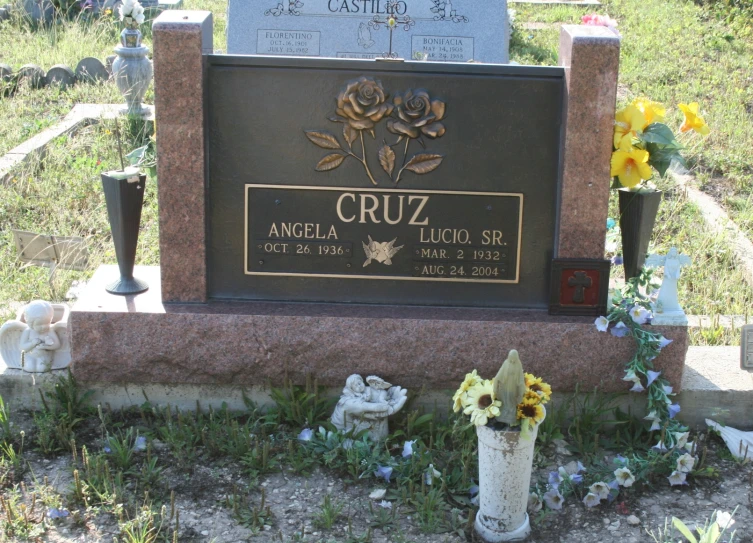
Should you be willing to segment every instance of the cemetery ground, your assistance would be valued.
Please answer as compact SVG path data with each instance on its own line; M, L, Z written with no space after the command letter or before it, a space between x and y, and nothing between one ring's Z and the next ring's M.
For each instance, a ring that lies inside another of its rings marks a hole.
M54 389L44 390L46 408L35 413L1 412L0 482L2 489L0 524L7 540L150 542L155 541L412 541L425 543L472 540L472 494L477 470L474 432L438 405L436 417L427 417L426 409L407 409L391 424L392 435L382 447L365 446L356 435L347 448L340 437L317 434L329 415L332 403L302 390L281 390L272 409L230 413L198 405L196 414L153 407L145 397L142 407L123 412L88 404L84 390L66 377ZM749 68L753 54L753 27L745 14L677 0L646 0L640 3L610 0L597 7L510 4L517 12L510 57L521 63L554 64L560 23L579 23L581 15L596 10L616 18L623 36L619 98L621 103L643 94L666 104L671 112L680 101L700 100L713 131L702 148L688 148L693 173L702 189L713 195L748 236L753 238L753 193L749 152L753 138L753 87ZM598 394L587 404L561 396L541 429L536 451L534 480L544 486L552 470L581 460L586 466L585 485L572 485L562 510L532 513L533 541L680 541L681 536L664 522L674 516L701 527L717 509L735 513L736 541L753 541L753 473L750 464L735 461L719 438L704 431L693 434L699 459L685 486L670 487L666 478L672 468L651 445L641 421L628 416L615 425L605 422L620 416L603 405L614 398ZM0 319L13 318L21 301L40 298L62 301L74 281L85 281L99 264L115 262L98 173L120 167L113 123L102 122L54 140L43 155L16 168L0 190ZM680 282L680 300L691 315L748 315L753 299L726 238L705 228L699 209L672 179L655 181L665 193L652 243L657 253L676 245L695 260ZM85 56L109 56L121 29L113 20L63 21L49 29L34 28L15 17L0 25L0 61L15 68L32 62L46 68L59 63L74 65ZM65 91L25 86L0 100L0 155L61 120L76 103L118 103L121 99L113 83L77 85ZM9 229L85 237L90 256L87 272L58 271L50 284L45 268L20 266ZM643 468L634 487L622 488L614 501L588 509L582 502L586 485L610 476L618 453ZM139 264L158 265L156 177L148 181L138 256ZM739 330L716 324L691 330L694 345L738 345ZM126 152L151 142L152 122L130 121L119 126ZM215 15L215 46L223 48L225 0L185 0L185 9L210 9ZM389 482L376 476L388 464L394 470ZM315 432L308 442L298 438L307 426ZM383 498L368 498L376 488L387 489ZM406 441L413 441L412 454L403 456ZM671 113L669 122L679 126L680 114ZM546 23L535 29L525 29L525 23ZM152 41L148 25L144 26L145 42ZM150 90L144 102L154 103ZM618 216L615 201L610 216Z
M325 430L334 400L316 393L314 385L273 391L274 406L264 411L249 402L245 413L209 409L198 403L195 413L152 406L146 397L139 407L121 411L88 403L86 390L70 378L64 378L44 390L45 408L33 414L1 411L2 442L0 460L0 527L8 541L120 541L146 543L161 541L356 542L409 542L422 543L475 541L472 530L477 467L475 428L439 406L430 414L410 404L392 421L390 437L377 447L359 435L342 436ZM593 395L585 398L564 400L552 407L540 430L535 452L533 483L542 489L560 467L572 475L584 464L583 481L562 483L565 504L560 511L529 509L533 524L532 542L674 542L682 539L668 521L677 516L689 526L703 527L716 510L734 512L735 542L753 541L753 466L735 460L718 437L703 431L696 434L693 449L698 458L686 486L670 487L666 478L672 469L666 453L650 450L652 440L640 422L621 412L613 412L615 396ZM612 478L612 472L626 459L637 481L597 507L587 508L582 501L591 483ZM729 529L721 541L731 541Z

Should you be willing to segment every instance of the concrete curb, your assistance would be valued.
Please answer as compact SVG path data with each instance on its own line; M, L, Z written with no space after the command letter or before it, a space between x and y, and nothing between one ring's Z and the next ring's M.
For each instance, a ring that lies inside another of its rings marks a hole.
M693 429L702 429L706 427L704 420L708 418L742 430L753 429L753 373L740 369L740 347L689 347L682 383L682 391L672 399L683 408L677 418ZM272 405L268 387L253 387L245 388L229 385L93 384L82 384L82 390L94 390L92 404L108 404L114 409L141 405L147 400L154 405L169 405L185 410L196 410L198 400L203 410L209 406L220 407L224 401L233 410L245 410L243 395L260 405ZM11 410L24 409L36 410L41 408L40 390L50 390L59 378L66 376L65 369L45 374L31 374L18 370L4 368L0 373L0 394ZM434 411L442 419L449 411L451 391L436 390L427 392L417 403L429 411ZM645 396L641 394L624 394L619 404L626 410L629 405L635 415L644 414ZM340 392L341 388L328 388L325 393L335 398Z

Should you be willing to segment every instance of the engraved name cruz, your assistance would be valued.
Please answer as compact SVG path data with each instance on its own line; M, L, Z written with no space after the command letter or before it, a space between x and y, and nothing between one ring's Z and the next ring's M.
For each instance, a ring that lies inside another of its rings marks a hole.
M381 223L383 219L387 224L394 225L398 224L409 217L408 225L425 226L429 224L429 217L422 217L423 210L431 197L413 195L407 196L407 205L405 195L397 196L396 204L391 201L392 195L383 195L381 201L377 196L370 194L357 194L345 192L338 198L336 206L337 215L342 222L349 223L354 221L358 218L359 223L366 224L369 217L371 223Z

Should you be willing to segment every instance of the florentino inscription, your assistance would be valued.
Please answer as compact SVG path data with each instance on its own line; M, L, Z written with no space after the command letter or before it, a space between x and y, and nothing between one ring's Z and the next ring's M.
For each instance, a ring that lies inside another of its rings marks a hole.
M451 191L416 191L396 189L369 189L248 184L246 188L245 219L245 273L249 275L274 275L406 280L470 281L512 283L518 282L523 201L523 194Z

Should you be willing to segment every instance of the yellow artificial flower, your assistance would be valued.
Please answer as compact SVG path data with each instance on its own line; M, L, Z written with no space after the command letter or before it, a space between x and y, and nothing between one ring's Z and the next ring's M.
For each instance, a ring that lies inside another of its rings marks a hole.
M490 418L494 418L500 415L501 400L492 400L493 385L491 380L483 380L470 388L467 393L468 403L464 410L464 414L470 415L472 424L479 426L486 425Z
M523 402L518 405L517 412L517 418L521 420L527 419L537 424L544 420L545 414L544 406L539 403L536 403L536 400L528 399L524 399Z
M528 373L524 373L525 382L526 388L530 388L533 384L541 382L541 378L537 377L532 374Z
M454 412L457 412L466 407L467 407L467 393L470 388L482 381L482 380L477 374L477 370L474 370L470 373L468 373L453 397L454 407L453 405Z
M614 140L614 147L619 150L624 143L632 145L632 139L647 126L646 118L642 112L636 106L631 104L616 113L615 119Z
M542 378L534 376L533 374L525 373L525 383L527 390L528 388L525 398L538 399L543 403L547 403L551 397L551 386L543 381Z
M613 152L611 160L611 175L618 177L620 182L624 187L631 188L637 186L643 180L649 179L652 175L651 167L648 165L649 153L644 150L633 148L628 150L624 147L619 150Z
M709 135L710 130L703 118L698 113L699 104L695 102L688 104L679 103L679 107L685 116L685 120L680 128L681 132L686 132L692 129L703 135Z
M666 108L661 104L657 102L654 102L644 97L633 99L632 105L638 109L644 116L646 124L643 128L655 122L662 122L666 113Z

